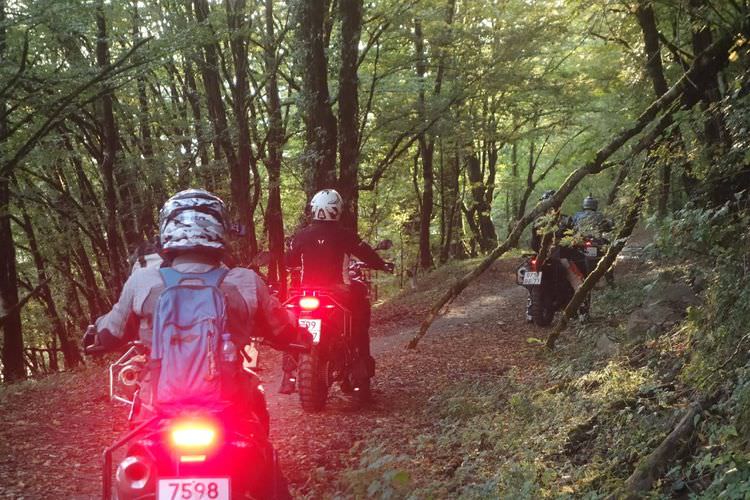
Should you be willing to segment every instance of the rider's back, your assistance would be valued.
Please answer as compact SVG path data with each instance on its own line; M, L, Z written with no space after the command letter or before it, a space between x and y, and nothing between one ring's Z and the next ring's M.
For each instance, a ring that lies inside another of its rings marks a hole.
M165 287L164 281L158 268L147 267L138 269L130 276L123 289L120 299L111 312L97 320L97 330L101 332L105 330L118 337L122 335L122 328L129 316L133 315L140 319L139 337L146 345L151 345L152 326L153 316L158 299ZM260 320L275 321L284 324L288 322L288 318L267 318L268 314L263 314L263 300L272 300L257 273L245 268L231 268L227 273L219 288L224 293L227 307L227 332L239 335L249 335L248 326ZM196 253L189 253L175 257L171 266L181 273L205 273L219 266L215 260Z
M310 225L297 232L293 239L292 248L288 256L287 264L291 267L302 267L302 284L308 286L329 287L343 284L344 261L347 255L354 255L371 265L378 267L383 265L382 259L352 231L334 222L313 221Z

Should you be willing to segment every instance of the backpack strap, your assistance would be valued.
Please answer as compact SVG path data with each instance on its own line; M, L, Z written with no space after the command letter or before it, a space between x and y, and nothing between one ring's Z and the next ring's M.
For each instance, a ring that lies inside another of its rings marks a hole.
M159 268L159 270L166 287L178 286L183 280L192 279L199 279L207 286L219 287L228 273L228 269L221 267L217 267L209 271L202 273L182 273L170 267Z

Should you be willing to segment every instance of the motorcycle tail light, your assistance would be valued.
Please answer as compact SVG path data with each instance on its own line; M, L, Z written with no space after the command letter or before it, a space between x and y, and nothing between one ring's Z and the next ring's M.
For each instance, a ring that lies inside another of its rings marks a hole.
M216 443L218 435L218 430L216 425L212 422L196 420L176 422L171 428L169 432L171 445L177 450L191 452L203 451L212 447Z
M530 260L530 269L532 272L536 272L537 264L537 260L538 259L534 258Z
M588 240L586 241L585 242L585 246L589 247L593 245L592 241Z
M303 309L309 311L316 310L320 306L320 302L318 298L313 296L305 296L300 298L299 302L299 306Z

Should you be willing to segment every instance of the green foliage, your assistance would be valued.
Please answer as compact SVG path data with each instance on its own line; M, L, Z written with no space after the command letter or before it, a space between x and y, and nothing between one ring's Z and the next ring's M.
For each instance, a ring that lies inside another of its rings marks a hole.
M344 475L343 480L347 494L359 498L376 498L387 499L404 498L411 487L411 476L405 468L407 462L406 457L386 454L381 447L374 447L363 450L360 458L358 468L349 471Z
M690 335L690 342L695 351L683 374L692 382L703 388L713 387L722 380L720 376L727 369L743 365L747 360L745 344L746 326L750 320L750 293L746 285L747 271L744 260L748 242L747 229L750 219L744 195L738 194L734 202L728 202L716 208L697 208L690 206L680 211L662 224L657 246L659 250L665 257L679 261L687 259L692 263L689 273L692 280L705 287L703 308L691 309L684 327Z

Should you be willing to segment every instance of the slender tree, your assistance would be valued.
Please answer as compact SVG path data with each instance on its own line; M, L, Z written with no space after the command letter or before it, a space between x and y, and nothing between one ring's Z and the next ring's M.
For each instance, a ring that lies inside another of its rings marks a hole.
M286 269L284 257L284 225L281 201L281 175L282 151L284 140L283 120L278 83L278 44L275 33L274 22L273 0L265 0L265 40L264 47L268 118L267 151L265 163L268 174L268 192L266 214L266 226L271 257L269 265L269 279L278 284L281 297L286 296Z
M3 329L3 346L2 353L3 375L4 380L11 381L25 378L25 369L23 359L23 338L20 311L18 304L18 279L16 265L15 243L11 223L10 203L11 199L11 180L9 171L0 171L0 241L4 242L0 246L0 324ZM0 0L0 64L4 67L9 64L7 53L6 6L5 0ZM0 94L0 147L4 146L9 137L9 127L6 100ZM4 149L0 149L0 165L5 165L6 158L2 157Z
M358 76L359 50L362 22L362 0L339 0L339 12L341 20L341 63L339 73L338 120L338 140L340 160L339 186L341 194L346 201L346 208L343 218L344 224L356 230L358 210L358 171L360 138L359 137L359 123Z
M298 57L302 79L299 102L300 109L305 125L305 146L302 158L304 173L304 187L309 200L317 190L336 186L337 127L328 87L328 63L326 52L328 37L326 27L326 17L328 6L326 0L297 0L295 4L298 23Z

